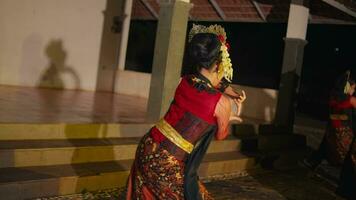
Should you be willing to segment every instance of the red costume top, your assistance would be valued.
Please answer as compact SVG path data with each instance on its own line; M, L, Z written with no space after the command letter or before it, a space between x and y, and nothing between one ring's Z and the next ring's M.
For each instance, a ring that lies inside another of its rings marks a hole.
M230 112L226 112L230 105L226 97L222 96L222 93L212 86L208 79L199 74L200 75L191 75L183 77L176 90L174 98L167 113L165 114L164 118L182 137L193 145L206 133L215 129L219 126L219 130L216 136L219 139L223 139L227 133L227 126ZM186 152L179 148L171 142L155 127L151 131L151 135L156 142L162 144L162 146L178 159L184 160L186 156ZM222 115L219 113L225 113Z

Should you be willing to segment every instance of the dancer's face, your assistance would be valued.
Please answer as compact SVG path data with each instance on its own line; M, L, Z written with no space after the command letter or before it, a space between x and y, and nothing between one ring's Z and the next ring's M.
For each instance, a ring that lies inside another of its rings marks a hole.
M218 73L218 69L219 63L216 63L212 69L213 70L210 70L211 75L212 73L212 79L213 77L212 82L211 80L213 86L216 87L219 85L222 79L223 78L219 78Z

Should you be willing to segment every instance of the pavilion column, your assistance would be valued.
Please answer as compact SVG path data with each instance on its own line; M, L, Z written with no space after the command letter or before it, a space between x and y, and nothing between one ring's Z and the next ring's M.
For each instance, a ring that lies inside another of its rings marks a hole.
M287 34L285 40L285 45L282 69L279 90L277 107L275 119L275 125L291 132L293 128L295 113L296 96L302 69L303 61L304 48L307 43L306 38L307 29L309 16L309 8L308 4L309 0L292 0L291 2L288 23Z
M174 94L175 89L179 82L184 52L187 28L189 14L192 4L190 4L190 0L160 0L160 10L155 45L153 64L152 74L148 104L147 119L148 122L154 122L160 119L167 111Z
M133 0L127 0L125 1L124 12L124 18L122 24L122 31L121 35L119 52L118 65L118 69L120 70L124 70L125 68L126 55L128 43L129 34L131 18L132 8L133 4Z
M106 10L103 12L104 16L103 28L100 51L99 60L99 66L97 74L97 78L96 89L98 91L115 92L115 89L117 89L117 81L118 73L125 68L126 53L128 40L133 0L118 1L116 0L107 0Z

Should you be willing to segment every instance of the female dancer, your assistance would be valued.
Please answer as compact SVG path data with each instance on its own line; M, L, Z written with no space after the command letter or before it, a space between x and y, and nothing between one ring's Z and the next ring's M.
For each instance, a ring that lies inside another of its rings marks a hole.
M340 178L339 187L337 191L339 194L350 199L356 199L356 149L355 134L356 128L353 124L356 119L354 119L356 104L356 97L353 96L356 86L355 81L351 79L350 71L348 71L337 81L332 91L329 103L330 111L330 117L326 133L318 150L312 154L310 158L304 160L304 165L312 169L317 168L323 159L326 159L331 165L342 166L342 170Z
M212 199L202 184L198 181L197 170L213 136L219 140L223 139L227 136L229 120L237 119L237 115L231 115L232 107L240 106L245 97L233 100L222 93L226 88L233 97L238 95L220 81L224 78L229 81L232 77L232 65L229 57L225 31L221 26L215 25L207 27L195 24L190 32L190 41L188 49L189 59L194 63L195 73L183 76L176 90L174 98L168 111L165 115L148 133L144 135L139 144L129 178L127 188L127 200L135 199L156 200L184 199L189 200Z

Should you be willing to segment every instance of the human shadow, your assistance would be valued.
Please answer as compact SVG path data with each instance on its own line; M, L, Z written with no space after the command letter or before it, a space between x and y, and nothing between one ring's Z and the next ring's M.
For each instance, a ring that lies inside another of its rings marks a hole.
M62 40L58 39L54 40L51 40L47 46L46 45L45 53L49 60L49 64L46 70L42 74L38 83L38 87L58 89L64 89L66 86L63 76L70 76L73 81L73 86L72 84L71 89L80 89L80 80L78 75L73 68L66 64L67 53L63 46Z

